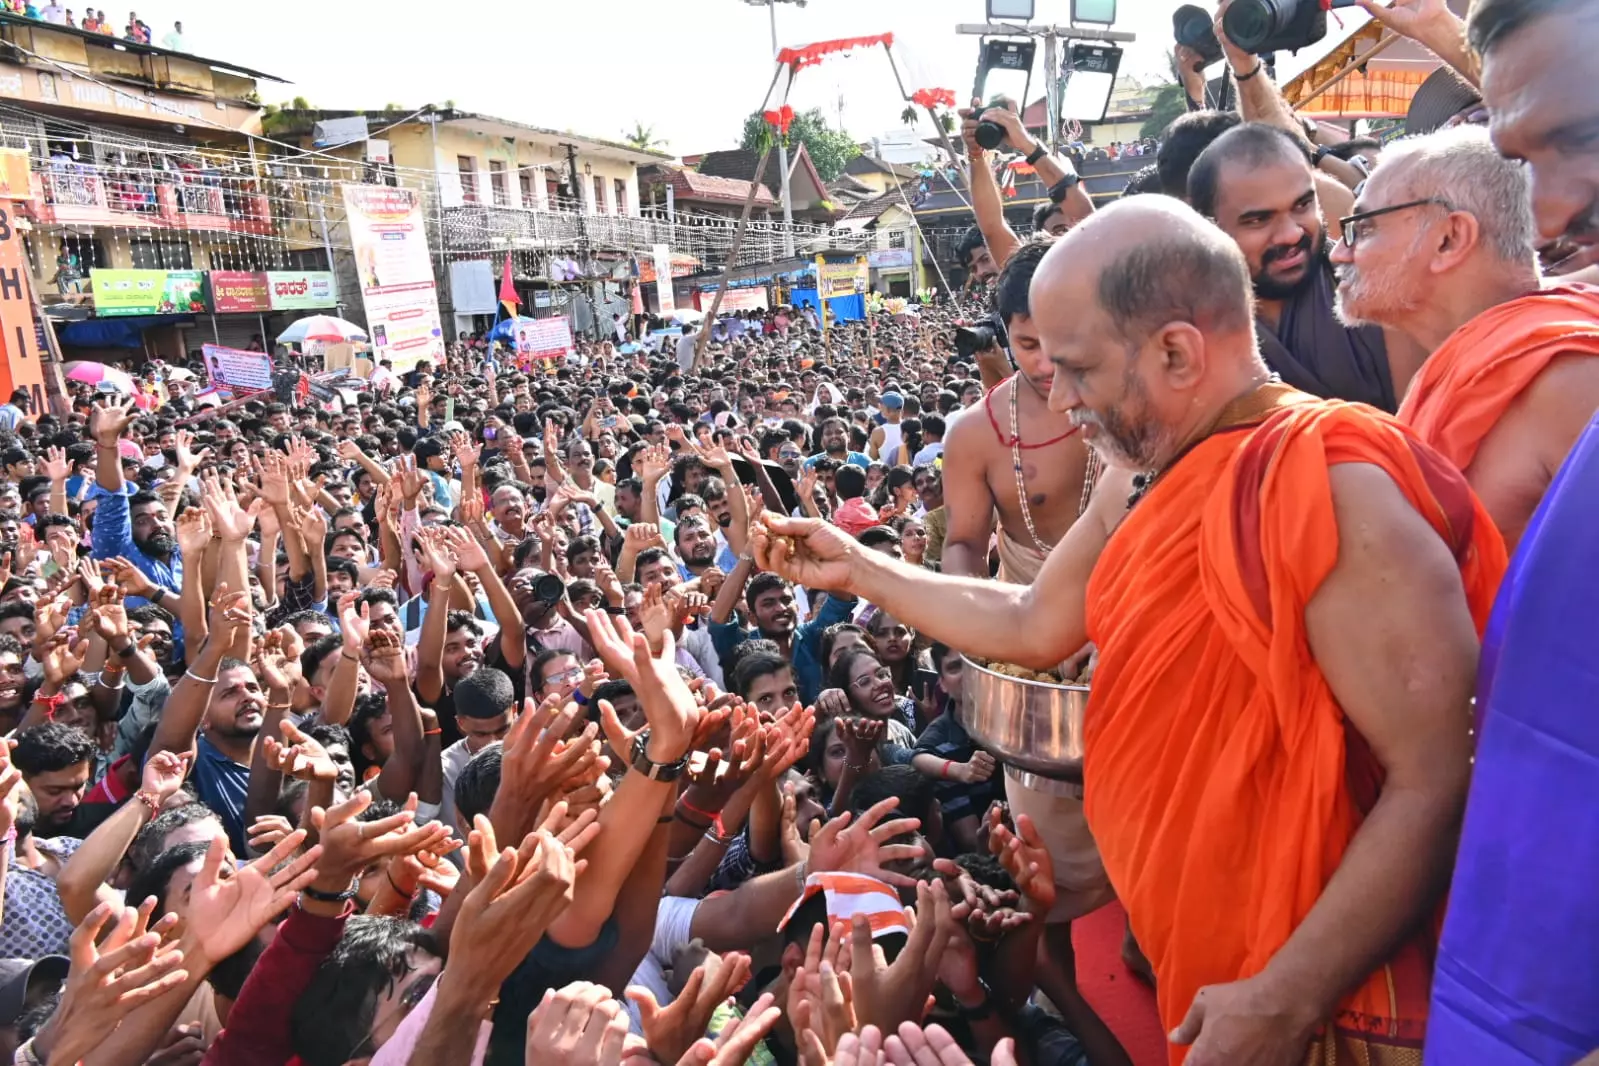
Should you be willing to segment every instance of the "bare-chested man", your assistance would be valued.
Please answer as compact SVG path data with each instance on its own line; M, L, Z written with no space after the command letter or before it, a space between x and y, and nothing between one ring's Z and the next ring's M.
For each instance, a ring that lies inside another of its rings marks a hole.
M1426 361L1391 367L1394 384L1402 399L1398 417L1464 472L1513 551L1556 472L1599 406L1599 289L1581 285L1540 287L1527 169L1501 156L1481 127L1461 127L1392 144L1364 188L1332 257L1339 274L1338 309L1346 323L1371 323L1399 330L1416 342Z

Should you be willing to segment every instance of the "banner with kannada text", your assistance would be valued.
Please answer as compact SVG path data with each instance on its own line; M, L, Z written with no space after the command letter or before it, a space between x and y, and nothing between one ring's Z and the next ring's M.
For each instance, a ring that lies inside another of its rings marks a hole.
M345 184L342 188L352 246L375 360L390 359L397 371L406 372L423 360L440 365L446 352L431 259L429 255L421 197L416 190L394 187Z
M100 317L139 315L204 313L208 310L204 297L204 272L133 269L109 269L91 268L90 277L96 315Z
M211 384L219 389L236 390L264 390L273 388L271 356L263 352L242 350L204 343L202 350L204 361Z
M334 274L330 271L271 271L266 273L271 311L333 307L338 305Z

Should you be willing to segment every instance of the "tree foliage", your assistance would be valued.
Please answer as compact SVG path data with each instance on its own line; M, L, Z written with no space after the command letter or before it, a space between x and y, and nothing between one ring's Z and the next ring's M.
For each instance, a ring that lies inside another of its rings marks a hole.
M1158 87L1153 100L1150 117L1143 123L1139 135L1144 138L1160 138L1171 123L1188 111L1185 91L1180 84L1165 84Z
M839 176L851 159L860 154L860 148L848 134L828 127L824 113L819 107L795 114L788 136L789 145L804 144L823 182L831 182ZM771 140L774 133L758 110L752 113L745 121L740 148L761 152Z
M669 142L657 137L652 126L647 126L637 119L631 132L624 132L624 138L625 142L642 151L663 151Z

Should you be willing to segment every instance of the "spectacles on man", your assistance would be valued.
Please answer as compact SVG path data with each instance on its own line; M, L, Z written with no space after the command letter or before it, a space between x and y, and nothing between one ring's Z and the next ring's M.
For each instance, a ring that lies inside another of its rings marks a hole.
M1340 226L1342 231L1341 240L1346 247L1353 249L1356 245L1366 222L1377 217L1425 205L1437 205L1452 211L1457 210L1449 201L1435 197L1428 197L1357 213L1340 219Z

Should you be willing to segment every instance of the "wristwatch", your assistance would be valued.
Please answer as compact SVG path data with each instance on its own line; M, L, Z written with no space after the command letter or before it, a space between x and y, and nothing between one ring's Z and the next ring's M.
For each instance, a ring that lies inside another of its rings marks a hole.
M1074 171L1066 174L1050 188L1047 195L1051 201L1057 203L1061 202L1069 191L1081 181L1081 176Z
M1034 150L1025 157L1025 162L1030 166L1036 165L1038 161L1047 155L1048 151L1045 145L1039 143Z
M631 755L630 765L633 770L654 781L670 782L675 781L682 775L687 766L688 760L686 755L671 763L658 763L650 760L646 752L649 734L647 728L635 738Z
M1323 159L1332 154L1332 150L1330 146L1326 145L1317 145L1314 150L1312 160L1313 166L1319 166Z

